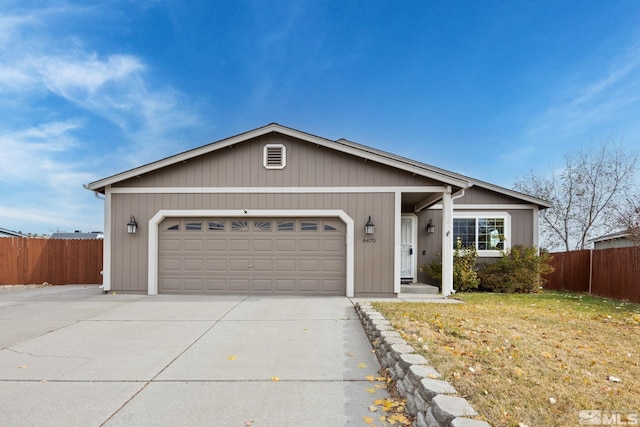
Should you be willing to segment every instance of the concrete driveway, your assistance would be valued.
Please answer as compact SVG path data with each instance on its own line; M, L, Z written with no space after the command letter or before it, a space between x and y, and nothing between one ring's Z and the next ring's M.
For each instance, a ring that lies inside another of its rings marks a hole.
M377 399L389 397L382 388L370 393L373 385L364 377L377 374L379 367L349 299L344 297L287 297L128 295L102 294L96 286L65 286L0 293L0 401L2 425L92 426L172 425L179 426L323 426L364 425L363 416L371 416L368 407Z

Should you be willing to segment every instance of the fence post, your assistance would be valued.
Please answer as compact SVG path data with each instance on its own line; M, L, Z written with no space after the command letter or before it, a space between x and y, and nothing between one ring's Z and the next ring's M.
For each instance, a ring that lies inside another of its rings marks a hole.
M589 295L591 295L591 282L593 279L593 249L589 249Z

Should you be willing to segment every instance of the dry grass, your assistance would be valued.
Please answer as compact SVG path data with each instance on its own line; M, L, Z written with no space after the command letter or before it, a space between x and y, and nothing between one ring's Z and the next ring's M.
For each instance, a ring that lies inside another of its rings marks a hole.
M578 411L583 410L603 410L640 411L640 305L608 300L584 295L558 292L545 292L536 295L476 294L457 294L467 304L449 305L421 303L375 303L375 308L385 315L413 346L431 362L458 391L460 395L468 399L480 414L493 426L578 426Z

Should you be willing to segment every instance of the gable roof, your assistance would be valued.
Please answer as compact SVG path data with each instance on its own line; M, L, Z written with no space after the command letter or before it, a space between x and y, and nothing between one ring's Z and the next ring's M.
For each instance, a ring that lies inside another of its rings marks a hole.
M421 176L439 181L456 189L466 189L475 185L535 204L542 208L551 207L549 203L543 200L452 172L367 146L343 139L331 140L274 123L265 126L165 158L130 170L119 173L85 185L86 189L101 193L105 192L105 187L128 179L204 155L245 141L271 133L278 133L358 157L380 163Z

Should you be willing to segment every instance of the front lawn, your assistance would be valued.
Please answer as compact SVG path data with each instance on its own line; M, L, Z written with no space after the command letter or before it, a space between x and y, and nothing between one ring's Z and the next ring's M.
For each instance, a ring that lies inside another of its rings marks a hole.
M374 307L387 317L404 338L429 360L457 390L461 396L467 398L479 413L493 426L578 426L580 410L614 410L637 414L640 410L640 305L625 303L579 294L556 292L544 292L539 294L495 294L481 293L455 294L466 304L394 303L373 303Z

